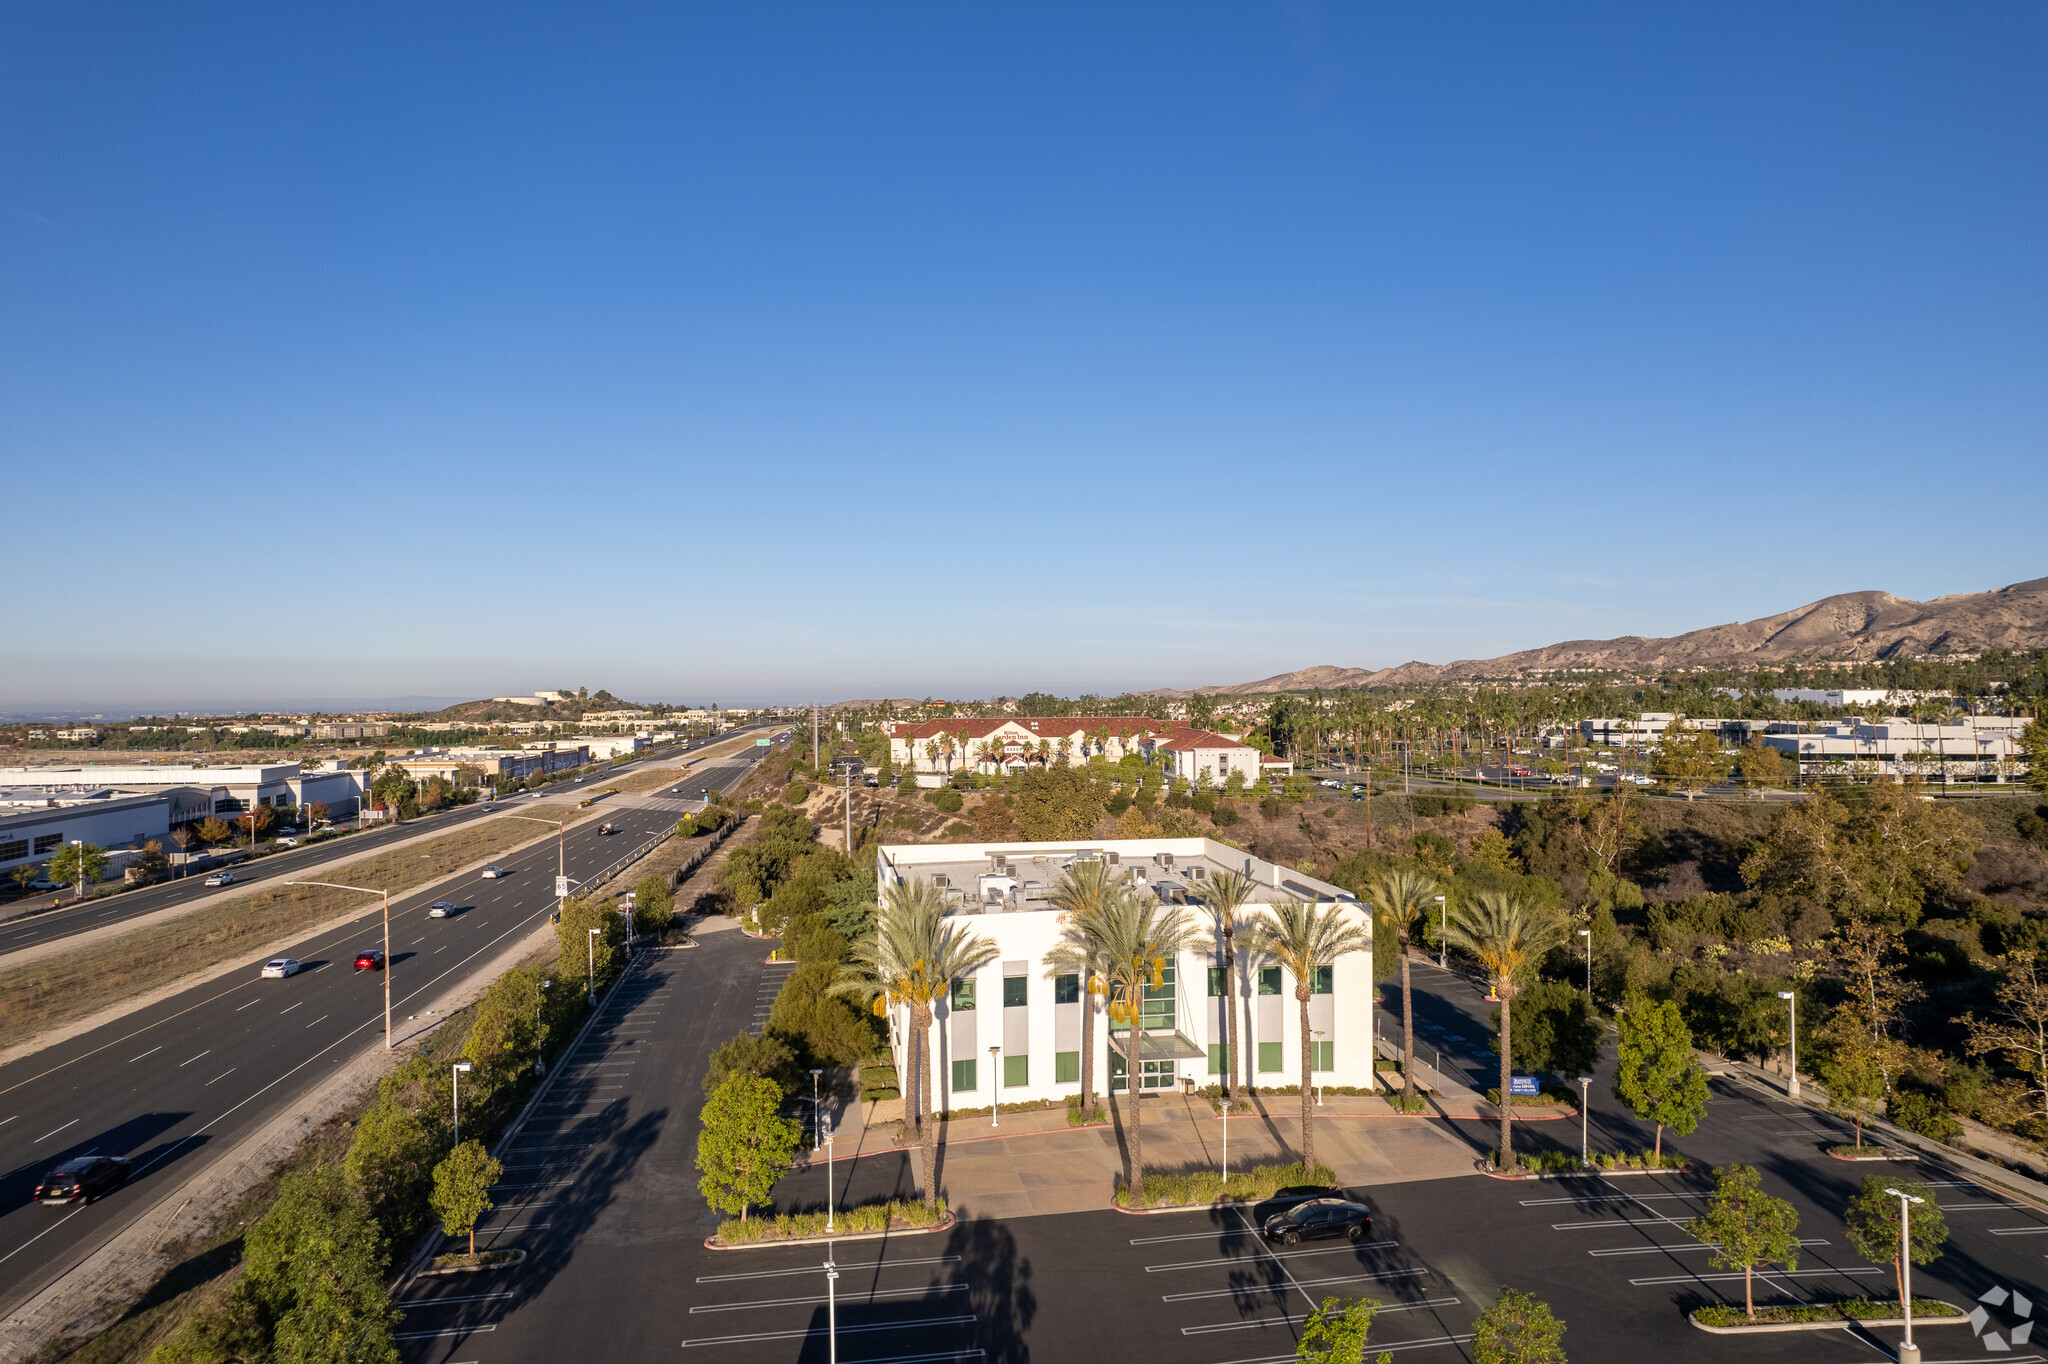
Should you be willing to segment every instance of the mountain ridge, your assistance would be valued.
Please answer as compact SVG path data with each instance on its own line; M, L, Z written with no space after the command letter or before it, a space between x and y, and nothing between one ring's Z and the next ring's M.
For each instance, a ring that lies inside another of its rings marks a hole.
M1817 661L1868 661L1933 654L2048 648L2048 576L1984 592L1948 594L1921 603L1876 590L1837 594L1776 615L1702 628L1672 637L1625 636L1603 640L1570 640L1486 659L1456 661L1441 665L1412 661L1379 670L1318 665L1246 683L1138 692L1139 696L1253 695L1284 691L1426 684L1575 669L1636 672L1683 667L1774 666Z

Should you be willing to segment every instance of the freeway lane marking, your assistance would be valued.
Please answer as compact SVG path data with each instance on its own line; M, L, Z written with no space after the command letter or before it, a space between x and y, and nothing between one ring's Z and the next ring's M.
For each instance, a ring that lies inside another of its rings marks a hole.
M321 1017L306 1025L305 1028L309 1029L317 1024L326 1020L330 1015L322 1015Z
M299 1007L305 1002L303 1000L293 1004L286 1009L280 1012L280 1016L286 1014Z
M234 1011L239 1012L253 1006L257 1003L261 1002L260 998L251 1000L247 1003L239 1007Z
M955 1283L888 1290L871 1290L864 1294L849 1292L840 1300L852 1305L888 1298L914 1297L968 1291L970 1284ZM689 1309L689 1314L713 1313L795 1305L813 1305L828 1302L826 1295L763 1300L748 1300L730 1303L694 1306Z
M79 1212L87 1205L80 1204L75 1206L61 1218L51 1224L42 1231L4 1255L0 1255L0 1264L4 1262L64 1224Z
M80 1119L74 1119L50 1131L35 1139L31 1144L36 1144L78 1123Z
M824 1273L822 1264L794 1268L703 1276L699 1276L695 1281L700 1284L783 1277ZM958 1254L941 1256L853 1263L842 1263L837 1266L841 1271L874 1269L958 1263L962 1258Z
M129 1060L128 1064L131 1064L156 1052L162 1050L162 1046L160 1045Z
M892 1322L837 1326L840 1335L870 1332L903 1330L923 1327L970 1324L977 1319L973 1314L929 1318ZM810 1329L708 1338L686 1339L681 1342L683 1348L708 1345L717 1345L818 1337L828 1334L825 1326Z
M179 1068L182 1068L201 1058L211 1053L209 1048L184 1062L181 1062Z
M225 1077L229 1074L234 1073L236 1067L232 1067L227 1071L223 1072L207 1082L205 1088L218 1080Z

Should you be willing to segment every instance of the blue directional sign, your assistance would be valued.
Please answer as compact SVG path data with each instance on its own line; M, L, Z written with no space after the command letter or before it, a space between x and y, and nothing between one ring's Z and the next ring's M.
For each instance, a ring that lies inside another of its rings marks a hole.
M1525 1095L1534 1096L1539 1093L1538 1082L1534 1077L1518 1076L1511 1076L1510 1083L1510 1094L1515 1095Z

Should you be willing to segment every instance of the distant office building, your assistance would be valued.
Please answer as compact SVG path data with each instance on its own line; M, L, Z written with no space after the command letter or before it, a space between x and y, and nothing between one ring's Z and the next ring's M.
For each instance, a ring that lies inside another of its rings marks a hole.
M311 738L328 740L350 740L383 737L391 733L392 725L387 722L351 722L322 722L311 725Z
M590 761L588 750L577 744L516 750L491 746L426 750L390 759L388 764L404 771L417 782L437 778L454 783L462 767L476 768L486 786L574 768Z
M285 807L325 801L333 818L356 813L367 773L349 770L337 760L316 771L303 771L298 763L258 764L217 767L158 765L18 768L0 769L0 796L11 790L34 787L66 792L105 790L125 794L152 794L179 787L193 787L209 793L214 813L228 818L256 805Z
M1766 734L1764 742L1797 759L1802 776L1849 775L1915 776L1930 779L2005 782L2028 770L2017 739L2031 721L2023 717L1965 717L1952 724L1923 724L1904 719L1876 723L1840 722L1812 726L1808 732Z
M211 793L190 788L175 788L142 795L116 793L112 791L46 793L42 805L27 800L32 788L15 788L0 800L0 874L27 863L45 862L69 842L81 842L111 851L117 864L123 855L138 852L152 839L165 843L171 827L211 813Z

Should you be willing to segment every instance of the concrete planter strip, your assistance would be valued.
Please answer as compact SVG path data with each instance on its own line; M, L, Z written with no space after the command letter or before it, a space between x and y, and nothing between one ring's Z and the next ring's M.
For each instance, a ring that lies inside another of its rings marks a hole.
M736 1251L810 1244L826 1244L843 1241L875 1240L910 1235L931 1234L950 1230L955 1224L955 1218L949 1213L942 1221L929 1227L906 1227L892 1228L884 1231L796 1237L773 1237L730 1245L721 1242L714 1236L706 1239L703 1243L707 1249L717 1251Z
M510 1268L522 1263L528 1256L524 1249L515 1249L508 1252L479 1252L484 1256L501 1255L507 1257L487 1263L432 1266L419 1272L421 1277L485 1272L494 1270Z
M1832 1320L1808 1322L1763 1322L1730 1326L1712 1326L1704 1324L1689 1312L1688 1320L1695 1328L1711 1334L1736 1335L1851 1329L1857 1327L1904 1327L1904 1317L1866 1318L1840 1318ZM1970 1324L1970 1318L1959 1313L1952 1316L1926 1317L1916 1315L1912 1322L1916 1329L1929 1326Z

